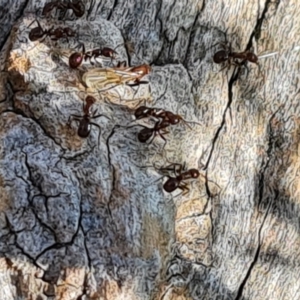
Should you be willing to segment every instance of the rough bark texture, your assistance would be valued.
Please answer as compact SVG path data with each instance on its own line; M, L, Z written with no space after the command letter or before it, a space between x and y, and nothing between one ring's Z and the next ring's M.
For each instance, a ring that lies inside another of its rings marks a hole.
M80 83L81 72L69 68L66 61L78 43L75 39L55 43L47 38L42 42L30 42L28 34L35 24L30 25L40 13L45 1L0 0L0 60L1 64L0 97L0 271L1 300L18 299L241 299L300 299L299 226L300 205L299 151L300 119L299 92L300 2L296 0L286 1L198 1L102 1L90 0L85 2L86 14L76 21L70 10L64 17L66 22L58 21L63 16L53 13L51 19L39 19L43 28L54 26L69 26L78 31L78 38L89 49L101 47L118 47L118 60L125 60L131 65L152 64L152 72L147 78L151 84L141 86L137 93L129 87L121 86L101 93L91 90L86 91ZM137 132L142 128L133 123L133 108L144 102L149 106L164 108L180 114L191 123L191 129L184 125L171 127L165 148L159 136L150 145L138 143ZM169 162L186 163L189 168L198 168L203 176L193 182L187 195L167 194L162 189L163 180L153 166L166 166ZM226 38L234 50L243 51L252 47L255 53L262 54L278 50L277 56L260 59L260 70L254 63L240 70L218 71L223 67L213 63L212 57ZM75 121L69 129L66 122L71 114L82 115L82 102L87 94L95 95L97 101L94 105L98 112L109 117L96 119L92 134L84 140L78 136ZM111 61L103 61L107 67Z

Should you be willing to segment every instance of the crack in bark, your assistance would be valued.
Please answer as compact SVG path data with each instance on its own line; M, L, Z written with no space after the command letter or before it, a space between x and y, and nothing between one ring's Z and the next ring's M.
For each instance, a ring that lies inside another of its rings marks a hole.
M279 193L276 189L276 194L273 200L270 201L267 209L260 227L258 231L258 245L253 259L245 276L238 290L235 300L237 300L241 299L243 292L245 286L249 278L254 267L258 260L260 252L261 246L261 232L264 225L267 217L269 213L271 206L272 203L278 198L279 194Z
M214 150L215 144L217 142L219 135L225 124L226 123L225 120L227 112L227 111L231 109L231 107L230 107L233 100L233 94L232 90L234 82L236 81L238 77L240 72L239 69L235 74L235 69L234 72L228 84L228 101L222 116L222 121L216 132L214 137L212 141L212 145L210 153L206 163L203 169L203 170L207 170L208 167L211 160L212 154Z
M95 0L91 0L90 7L88 8L86 18L89 19L87 18L91 16L90 15L94 7L96 2ZM98 9L101 4L101 1L99 1L99 3L95 12L96 15Z
M276 114L282 107L281 105L272 115L268 123L269 123L269 136L267 154L267 161L264 166L264 162L263 161L260 169L259 182L259 186L258 188L259 192L258 203L258 207L261 203L263 198L265 184L264 183L264 176L270 162L271 153L273 149L273 142L274 136L271 123L274 118ZM272 203L278 198L279 194L279 193L276 189L274 199L270 201L268 207L261 225L258 232L258 246L255 253L253 260L250 265L248 270L238 290L238 292L235 300L237 300L241 299L243 292L245 286L257 261L259 256L261 245L261 232L270 209Z
M283 107L281 105L272 115L268 123L269 123L269 132L268 147L266 152L267 156L266 158L267 162L265 163L263 160L260 169L260 173L258 183L259 181L259 185L258 189L259 193L259 197L258 206L261 204L262 196L263 196L264 182L264 176L265 172L269 165L270 161L271 154L273 147L273 142L274 136L271 123L273 120L278 111Z
M246 50L250 50L250 49L252 46L252 41L255 36L255 39L259 41L261 33L262 25L267 13L268 13L269 5L272 4L276 4L276 10L278 6L280 2L281 1L275 2L274 2L271 0L266 0L265 4L261 17L257 19L257 21L253 31L250 36L249 41L246 47Z
M52 140L63 152L64 155L66 151L66 150L62 148L62 146L57 142L56 141L46 130L39 121L39 120L32 116L33 117L28 117L22 110L14 108L15 109L11 110L10 109L2 111L0 115L1 115L4 113L13 113L17 115L21 116L26 119L28 119L35 122L42 131L44 134L46 136Z
M78 235L79 231L81 227L82 220L82 216L81 209L79 211L78 226L75 233L74 234L69 242L60 243L56 242L52 245L46 248L42 251L36 256L36 260L37 260L44 254L50 250L55 249L60 249L68 246L72 246L74 243L75 239Z
M20 250L22 254L28 258L29 260L30 261L39 269L45 270L38 265L36 261L38 259L36 259L26 252L25 251L19 244L17 241L17 233L19 233L19 231L15 231L12 227L12 225L9 220L5 213L5 216L8 228L9 228L10 234L13 234L14 236L14 244L13 242L14 247L15 247ZM24 231L23 229L22 231Z
M26 0L23 5L20 9L20 11L18 15L16 17L12 23L12 24L16 24L21 17L23 17L24 13L25 10L30 0ZM7 35L5 37L2 44L0 46L0 52L2 52L3 48L5 45L11 33L11 30L13 25L11 25Z
M112 130L106 141L107 148L108 152L108 163L112 170L111 175L112 173L112 186L111 191L107 204L107 210L110 217L112 221L112 225L113 223L114 225L112 213L110 208L110 204L112 200L113 194L114 190L115 192L116 178L116 170L114 166L111 161L111 156L112 152L111 151L109 142L112 137L115 133L115 128L117 127L118 129L119 125L115 125Z
M110 12L107 18L108 22L110 20L115 9L118 4L118 0L114 0L114 3Z
M201 10L199 11L198 11L196 15L193 23L191 27L191 31L189 37L186 51L185 56L183 60L185 62L183 63L185 66L188 59L188 56L189 50L193 41L194 41L193 38L194 36L193 35L196 25L197 22L200 14L203 11Z

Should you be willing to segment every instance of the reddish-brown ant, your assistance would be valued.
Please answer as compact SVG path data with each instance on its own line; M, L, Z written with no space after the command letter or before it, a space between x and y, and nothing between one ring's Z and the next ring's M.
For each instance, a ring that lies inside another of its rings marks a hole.
M164 175L169 179L164 183L163 187L166 192L170 193L174 191L178 188L182 190L183 191L183 195L187 193L188 193L189 189L187 186L188 184L183 181L190 179L194 179L198 178L200 174L198 170L197 169L193 169L185 170L185 167L181 164L174 163L164 168L158 170L162 172L167 171L173 171L175 177L173 177L169 175Z
M101 130L100 126L97 124L90 121L94 119L98 118L102 116L107 118L110 119L108 117L101 114L96 115L97 111L97 109L93 111L91 109L92 105L96 102L95 98L91 96L87 96L85 100L85 104L83 104L83 111L84 115L83 116L77 115L71 115L69 118L68 123L69 127L73 121L77 121L80 123L79 124L77 132L78 136L84 138L88 137L91 131L91 126L93 125L99 128L98 145L99 145Z
M111 60L115 59L117 53L115 50L106 47L101 49L100 48L85 52L85 47L83 43L82 45L82 52L76 52L72 54L69 58L69 66L72 68L76 68L80 66L83 60L86 61L88 58L92 66L94 63L90 60L93 58L96 60L98 57L103 56L111 58Z
M224 49L216 52L213 57L213 61L218 64L223 63L227 63L227 64L222 70L227 67L229 68L232 65L239 66L239 67L243 65L248 61L254 63L258 65L258 59L257 55L250 51L238 52L232 52L231 45L230 43L228 47L226 43L222 43L222 45Z
M66 28L59 27L54 30L53 31L53 27L47 30L43 30L38 20L35 21L38 23L38 27L33 28L30 32L29 35L29 39L32 41L36 41L44 37L45 39L48 35L50 38L50 39L55 41L62 38L66 38L67 42L68 41L68 37L73 37L75 36L75 32L70 28L68 27L64 27Z
M76 17L82 17L85 11L85 7L82 1L80 0L79 0L75 2L68 1L67 3L64 3L60 1L53 1L46 4L45 5L42 12L42 15L45 16L49 15L51 12L55 7L58 9L65 11L71 8Z
M169 122L170 125L175 125L179 123L180 121L184 122L190 129L190 127L187 123L181 116L177 114L173 114L172 112L163 110L164 109L156 108L151 108L144 106L139 106L141 107L137 108L134 114L137 120L149 117L160 118L165 121Z

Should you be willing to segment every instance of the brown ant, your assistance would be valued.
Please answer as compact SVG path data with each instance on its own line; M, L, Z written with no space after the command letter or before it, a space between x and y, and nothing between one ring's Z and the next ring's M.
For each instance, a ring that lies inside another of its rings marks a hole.
M257 55L250 51L249 50L241 52L232 52L231 46L230 42L228 47L226 43L221 43L224 49L216 52L213 57L213 61L217 64L223 63L227 63L227 64L221 71L225 68L228 67L228 68L232 65L234 65L240 67L244 65L248 61L253 63L259 66L258 62L258 58Z
M83 60L85 61L88 59L93 66L95 64L90 60L93 58L96 60L99 56L103 56L111 58L111 60L115 59L117 53L115 50L106 47L101 49L99 48L89 51L85 52L85 47L83 43L82 46L82 52L76 52L72 54L69 58L69 66L74 69L80 66Z
M144 106L139 106L141 107L137 108L134 114L136 119L138 120L140 119L149 117L160 118L164 121L168 121L170 125L175 125L179 123L180 121L185 122L186 125L190 128L191 128L187 123L181 116L177 114L173 114L172 112L163 110L164 109L156 108L151 108Z
M232 52L231 46L230 42L228 47L226 43L221 43L224 49L216 52L213 57L213 61L218 64L223 63L228 63L225 67L220 70L222 70L227 67L229 68L231 65L235 65L239 67L243 66L248 61L256 64L259 66L258 62L258 58L257 55L252 52L248 50L243 52Z
M73 37L75 36L75 32L70 28L68 27L64 27L66 28L59 27L54 30L53 31L53 27L47 30L43 30L38 20L35 21L38 23L38 27L33 28L30 32L29 35L29 39L34 42L44 37L45 39L48 35L49 36L51 40L57 41L58 39L65 38L68 42L68 37Z
M82 17L85 11L85 7L82 1L80 0L78 0L75 2L67 1L69 2L65 3L58 1L53 1L46 4L45 5L43 9L42 14L44 16L48 16L55 7L58 9L65 11L69 9L72 9L76 17Z
M174 191L178 188L182 190L183 191L183 195L187 193L188 193L189 189L187 186L188 184L183 181L190 179L195 179L199 177L200 175L199 171L197 169L193 169L185 170L185 166L181 164L174 163L164 168L159 169L159 171L173 171L175 177L173 177L169 175L164 175L169 179L164 183L163 188L166 192L170 193Z
M69 127L73 121L78 121L79 123L77 134L82 138L87 138L89 135L91 131L91 125L98 127L99 131L98 142L98 146L100 139L101 129L99 125L93 122L90 120L98 118L102 116L107 118L110 119L108 117L101 114L96 115L97 111L97 109L93 111L91 109L92 105L96 102L95 98L91 96L87 96L85 100L85 104L83 104L83 111L84 115L83 116L77 115L71 115L69 118L68 123Z

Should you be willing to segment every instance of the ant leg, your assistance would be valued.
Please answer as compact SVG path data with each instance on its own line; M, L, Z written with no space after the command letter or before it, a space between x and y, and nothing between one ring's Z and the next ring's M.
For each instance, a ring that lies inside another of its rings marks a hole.
M174 175L176 176L182 172L183 166L182 164L176 163L171 163L171 164L163 168L161 168L161 170L172 171L173 171ZM177 171L176 168L178 167L179 167Z
M152 137L153 135L152 139L146 144L151 144L155 138L156 136L155 132L154 134L153 132Z
M184 191L182 195L183 196L188 193L189 193L190 189L188 188L187 183L182 182L181 184L183 185L179 185L179 188L183 190Z
M71 126L73 121L78 121L79 123L82 119L82 116L74 115L70 115L68 120L67 125L70 129L71 128L73 127Z
M79 47L82 46L82 53L84 56L85 52L85 46L83 42L80 42Z
M163 133L158 132L159 136L164 140L164 144L162 148L162 150L163 150L167 142L167 141L163 135L167 134L170 132L166 130L163 130Z
M112 120L110 118L104 115L100 114L99 115L93 116L92 119L95 119L100 117L104 117L110 120Z
M137 81L137 82L130 84L132 83L126 83L127 85L132 87L137 86L141 84L147 84L150 82L146 81Z
M187 123L198 123L196 122L188 122L182 118L181 119L181 120L184 124L185 125L191 130L192 130L192 127Z
M126 66L126 61L122 61L121 63L120 61L118 62L116 67L119 68L125 68Z
M92 65L92 66L96 63L92 62L92 56L90 56L86 58L89 59L90 64Z
M188 192L189 194L190 189L188 188L187 183L182 182L182 183L179 184L178 188L182 190L183 191L174 197L174 198L180 196L180 195L183 196L187 194Z
M38 20L39 19L34 20L37 22L39 28L42 28ZM31 24L32 24L32 23L31 22Z
M90 123L90 124L95 126L98 127L99 131L98 138L98 148L100 144L101 129L101 128L98 124L91 122Z
M231 66L230 65L230 64L227 63L224 67L219 70L218 73Z
M34 19L27 27L28 29L34 22L39 22L37 20L38 19ZM39 26L40 28L41 26L39 24L39 23L38 24Z

